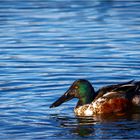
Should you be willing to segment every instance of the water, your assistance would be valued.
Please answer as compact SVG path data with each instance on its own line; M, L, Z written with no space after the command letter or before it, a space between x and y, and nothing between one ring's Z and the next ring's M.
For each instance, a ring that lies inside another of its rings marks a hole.
M76 118L72 110L78 100L70 101L55 109L49 109L50 104L65 92L74 80L81 78L85 78L91 81L96 90L100 87L111 84L127 81L133 79L140 80L140 5L139 1L99 0L48 0L8 0L4 1L0 0L0 5L0 90L0 139L53 139L64 139L68 138L79 139L85 138L94 139L140 139L140 115L139 111L133 114L115 117L111 116L99 116L95 118Z

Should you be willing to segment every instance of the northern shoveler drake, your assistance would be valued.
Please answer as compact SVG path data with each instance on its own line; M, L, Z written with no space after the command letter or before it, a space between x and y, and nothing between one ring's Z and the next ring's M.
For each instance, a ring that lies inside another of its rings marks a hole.
M74 98L78 98L79 99L74 111L77 116L92 116L96 114L111 113L123 113L130 109L130 107L135 106L140 106L140 81L137 82L133 80L128 82L119 84L106 86L100 89L96 92L95 91L93 87L89 81L82 79L78 80L76 80L66 92L64 95L63 95L50 106L50 108L59 106L60 105L65 102L70 100Z

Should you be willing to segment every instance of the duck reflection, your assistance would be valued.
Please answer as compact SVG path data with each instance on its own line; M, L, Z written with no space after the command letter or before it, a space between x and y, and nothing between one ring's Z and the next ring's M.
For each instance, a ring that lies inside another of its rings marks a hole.
M77 126L75 129L71 130L72 133L77 135L83 137L94 135L94 128L90 126L91 127L86 126L88 127L84 126Z
M63 116L56 115L52 117L55 118L55 121L58 122L59 127L62 128L63 133L60 134L60 132L58 135L64 136L67 134L72 136L85 137L91 138L95 136L97 138L105 138L106 136L110 137L113 136L117 136L124 137L124 133L125 134L131 131L135 131L138 119L139 121L140 119L140 113L131 113L127 114L122 114L120 116L110 115L103 115L91 117L76 117L74 116L70 117L65 115ZM65 134L64 132L65 129ZM131 125L132 124L134 125Z

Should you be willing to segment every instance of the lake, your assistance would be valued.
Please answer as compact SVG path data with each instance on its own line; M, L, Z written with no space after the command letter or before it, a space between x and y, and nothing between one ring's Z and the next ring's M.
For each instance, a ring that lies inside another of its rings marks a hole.
M99 116L91 118L77 118L74 114L73 109L77 101L76 99L65 103L58 108L50 109L49 106L68 89L71 84L77 79L86 79L90 81L96 90L103 86L128 81L133 79L140 80L140 1L100 0L6 0L0 1L0 91L0 139L18 140L23 139L29 140L34 139L122 139L140 139L140 111L124 116Z

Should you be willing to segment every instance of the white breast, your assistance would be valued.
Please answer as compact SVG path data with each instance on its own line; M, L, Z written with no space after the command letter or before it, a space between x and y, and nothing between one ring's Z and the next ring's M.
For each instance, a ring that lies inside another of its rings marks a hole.
M85 113L84 111L85 116L92 116L93 115L93 111L89 109L87 109L86 111L85 109Z

